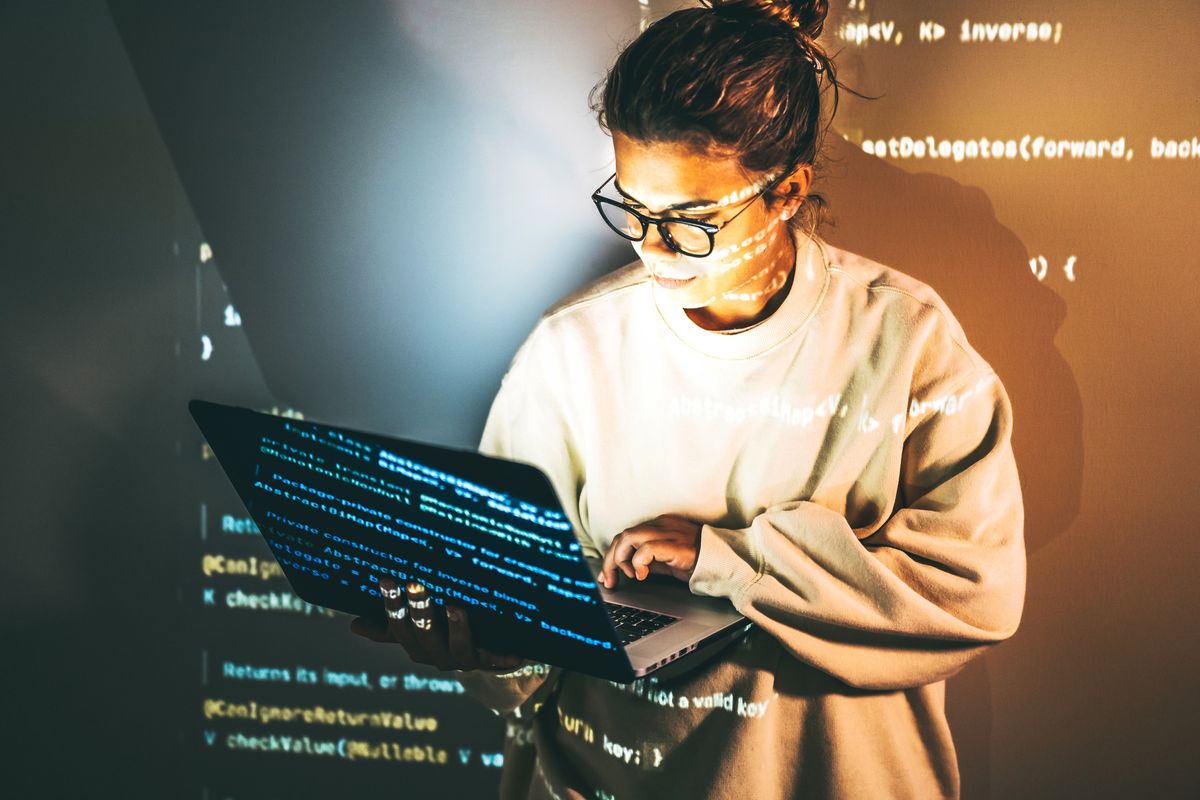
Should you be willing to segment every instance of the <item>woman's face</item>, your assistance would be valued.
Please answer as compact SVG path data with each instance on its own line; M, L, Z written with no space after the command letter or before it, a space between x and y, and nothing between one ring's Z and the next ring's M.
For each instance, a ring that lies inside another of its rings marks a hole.
M734 157L718 158L675 144L643 144L614 131L613 137L616 167L616 190L631 207L652 217L673 216L724 226L715 235L713 252L706 257L692 257L670 250L654 225L649 226L644 240L632 244L659 287L661 296L718 327L734 327L755 317L784 283L795 260L795 250L785 222L794 214L808 188L812 173L808 164L798 169L775 189L787 195L768 206L764 196L751 200L774 176L756 175L748 182Z

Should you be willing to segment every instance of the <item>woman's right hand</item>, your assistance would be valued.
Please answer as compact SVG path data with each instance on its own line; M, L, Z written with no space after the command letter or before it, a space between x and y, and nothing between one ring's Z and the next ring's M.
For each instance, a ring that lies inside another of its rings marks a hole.
M386 627L360 616L351 622L351 632L377 642L401 643L413 662L431 665L441 670L482 670L506 671L521 665L524 660L517 656L497 654L474 646L466 610L456 606L442 606L434 603L423 585L411 581L403 591L391 578L380 578L379 586L387 616Z

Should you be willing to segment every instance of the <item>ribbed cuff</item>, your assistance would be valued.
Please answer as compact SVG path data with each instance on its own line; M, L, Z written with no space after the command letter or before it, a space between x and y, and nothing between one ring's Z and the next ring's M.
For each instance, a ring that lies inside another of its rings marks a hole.
M717 528L706 524L701 527L699 552L696 566L689 581L689 588L693 594L718 597L727 597L734 600L758 578L758 568L749 539L751 529L739 530Z

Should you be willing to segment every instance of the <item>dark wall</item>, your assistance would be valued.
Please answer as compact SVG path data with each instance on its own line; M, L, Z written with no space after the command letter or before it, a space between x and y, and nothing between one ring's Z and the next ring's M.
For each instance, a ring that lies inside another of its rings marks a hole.
M172 3L114 0L111 4L11 2L0 8L0 264L0 346L5 404L4 447L5 755L18 796L234 796L220 787L254 785L259 798L294 762L206 759L199 656L233 648L223 631L232 625L266 651L401 670L330 624L315 620L303 652L270 620L206 615L200 604L202 554L246 546L195 535L200 505L215 514L228 502L211 483L182 404L194 393L295 410L330 421L455 445L473 445L503 370L544 306L635 254L600 226L586 195L611 173L611 149L586 108L586 94L646 13L660 14L685 3L592 2ZM870 103L844 95L817 186L832 202L826 239L923 279L942 295L1010 390L1027 516L1029 588L1022 629L950 682L948 700L967 797L1185 797L1198 787L1186 750L1194 739L1196 639L1187 620L1196 600L1194 360L1199 159L1152 159L1151 141L1200 136L1200 64L1190 54L1200 23L1195 4L1005 4L880 2L833 9L826 37L854 88L884 97ZM893 138L1124 138L1130 159L938 160L866 153L862 142ZM1062 23L1057 43L962 43L961 21ZM893 20L904 41L847 41L843 24ZM488 722L456 704L445 719L459 731ZM923 19L945 26L943 40L917 41ZM491 786L496 772L477 769L470 786ZM236 309L241 325L224 325L226 306Z

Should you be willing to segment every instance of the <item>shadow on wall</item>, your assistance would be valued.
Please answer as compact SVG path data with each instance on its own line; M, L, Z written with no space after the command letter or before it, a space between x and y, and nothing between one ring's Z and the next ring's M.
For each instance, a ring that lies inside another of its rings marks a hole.
M1066 315L1065 302L1024 268L1029 254L1013 232L997 222L991 202L981 189L964 186L947 177L926 173L910 173L866 153L831 130L824 144L829 165L813 186L829 200L833 224L821 233L831 244L872 259L928 283L947 303L977 351L992 365L1011 397L1014 417L1013 441L1025 506L1026 552L1034 553L1068 528L1079 512L1083 456L1081 395L1072 373L1053 340ZM949 682L947 708L958 751L964 797L990 798L991 691L986 657L975 660Z

